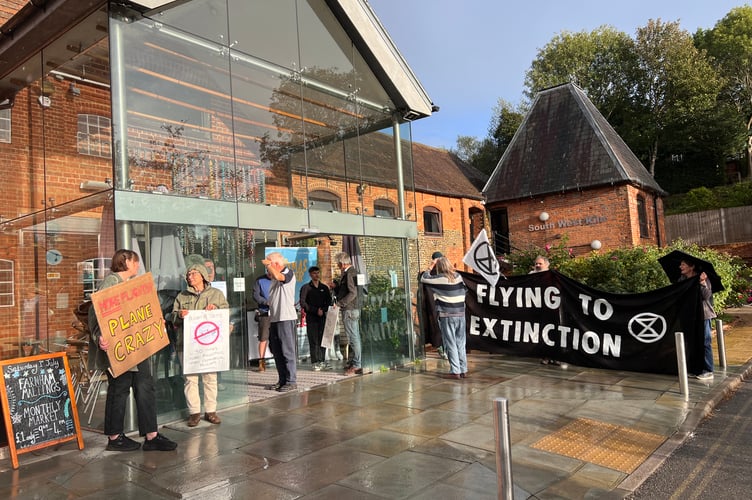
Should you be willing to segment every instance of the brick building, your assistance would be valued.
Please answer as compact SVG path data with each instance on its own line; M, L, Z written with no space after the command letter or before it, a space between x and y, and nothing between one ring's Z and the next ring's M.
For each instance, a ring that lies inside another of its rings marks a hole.
M580 88L571 83L541 91L536 96L531 107L484 189L497 252L502 254L514 249L543 248L548 244L556 245L564 236L576 255L592 250L665 243L662 197L666 194Z
M255 308L250 291L268 247L312 247L326 281L335 276L330 257L354 239L366 264L370 292L362 312L364 369L402 364L423 355L411 321L416 272L438 248L457 264L483 223L482 176L445 151L411 143L411 121L429 116L437 110L365 0L217 2L214 9L199 1L158 2L62 0L58 2L0 2L0 154L8 165L0 174L6 188L0 206L0 357L24 355L24 346L42 350L64 349L66 338L77 333L75 312L106 274L115 248L138 250L167 310L184 283L185 259L197 255L214 260L218 280L225 283L235 333L231 349L232 369L246 370L249 315ZM247 395L242 387L229 387L220 405L241 404ZM183 409L160 400L159 415L172 418ZM295 262L300 282L309 262Z

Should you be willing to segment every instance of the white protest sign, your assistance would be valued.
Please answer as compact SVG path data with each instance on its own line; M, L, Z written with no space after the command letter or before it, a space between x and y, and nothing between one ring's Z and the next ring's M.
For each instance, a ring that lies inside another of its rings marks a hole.
M230 338L229 309L217 309L212 311L202 310L190 310L183 320L183 366L185 374L209 373L229 370L229 354Z

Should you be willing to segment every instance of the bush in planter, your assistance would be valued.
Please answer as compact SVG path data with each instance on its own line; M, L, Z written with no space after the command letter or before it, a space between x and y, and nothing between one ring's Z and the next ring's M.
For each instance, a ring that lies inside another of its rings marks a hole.
M565 239L558 245L545 248L534 248L510 254L509 259L521 269L528 269L536 255L545 255L550 259L552 268L577 281L599 290L615 293L639 293L657 289L670 284L658 258L674 250L680 250L712 263L727 289L713 294L716 312L720 312L727 307L740 305L746 301L749 295L751 271L739 258L707 248L677 240L670 245L662 248L651 246L628 248L621 248L607 251L593 251L587 255L576 258L570 258Z

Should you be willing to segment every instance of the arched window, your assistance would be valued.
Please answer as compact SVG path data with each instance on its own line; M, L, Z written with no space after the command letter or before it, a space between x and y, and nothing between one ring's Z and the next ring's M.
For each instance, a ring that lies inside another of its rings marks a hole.
M378 199L374 201L374 215L378 217L395 218L397 213L397 208L395 204L389 200L385 199Z
M647 214L645 198L641 195L637 195L637 206L639 225L640 238L650 238Z
M78 119L77 142L77 149L80 154L106 158L111 158L111 121L108 117L90 114L79 114Z
M441 235L443 232L441 212L439 209L427 205L423 210L424 233L427 235Z
M311 210L334 211L340 211L340 198L336 195L328 191L320 190L311 191L308 196L308 206Z

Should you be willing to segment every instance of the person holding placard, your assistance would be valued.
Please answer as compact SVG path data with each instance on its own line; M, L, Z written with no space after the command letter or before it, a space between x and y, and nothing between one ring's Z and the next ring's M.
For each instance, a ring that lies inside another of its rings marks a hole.
M146 437L143 447L143 451L173 451L178 445L158 432L156 408L156 391L149 358L117 377L113 377L109 370L109 361L106 351L109 346L108 340L101 332L94 307L89 309L88 324L90 332L89 353L89 370L103 370L107 374L108 382L105 409L104 432L108 437L107 451L134 451L141 447L140 443L124 435L124 422L126 410L126 404L132 387L137 410L139 434ZM120 284L138 275L140 258L136 252L124 248L116 251L111 261L111 273L105 277L99 287L100 290Z
M211 286L208 271L204 264L195 263L188 266L185 277L188 285L187 289L179 293L175 300L173 308L173 323L183 331L183 319L193 310L206 310L229 309L229 304L222 291ZM216 414L217 398L217 372L212 373L190 374L185 374L184 392L189 413L187 425L193 427L197 426L201 419L201 403L198 384L200 375L204 394L205 420L213 424L220 424L222 419ZM183 339L185 332L177 338Z

